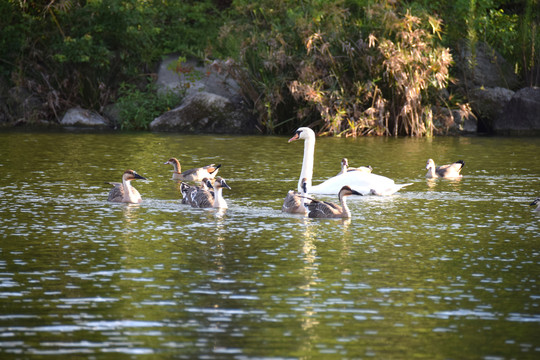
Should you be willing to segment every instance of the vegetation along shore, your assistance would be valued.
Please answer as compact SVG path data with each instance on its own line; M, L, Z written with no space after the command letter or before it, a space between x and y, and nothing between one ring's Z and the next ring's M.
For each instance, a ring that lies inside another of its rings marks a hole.
M90 0L24 1L7 0L0 3L0 127L27 126L55 127L80 125L115 129L190 132L288 134L300 126L310 126L321 135L344 136L423 136L485 133L508 134L540 134L540 0L416 1L348 0L329 1L307 0L210 0L192 1Z

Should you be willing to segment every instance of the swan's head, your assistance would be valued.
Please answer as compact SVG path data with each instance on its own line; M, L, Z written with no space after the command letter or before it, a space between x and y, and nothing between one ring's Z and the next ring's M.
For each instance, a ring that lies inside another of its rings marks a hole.
M312 129L311 129L307 127L301 127L296 130L296 131L293 137L292 137L287 141L290 142L301 139L307 140L308 139L315 138L315 134Z
M129 181L137 179L147 180L146 178L136 173L135 171L131 170L126 170L123 175L123 180L125 181Z
M435 168L435 164L433 160L432 159L428 159L427 163L426 164L426 169Z

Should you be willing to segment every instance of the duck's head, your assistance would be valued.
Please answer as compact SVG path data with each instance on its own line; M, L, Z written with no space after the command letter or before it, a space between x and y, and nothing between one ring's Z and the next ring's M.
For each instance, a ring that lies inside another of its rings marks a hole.
M212 183L212 180L208 178L204 178L201 183L201 184L204 189L205 186L207 190L212 189L214 189L214 187Z
M180 186L180 190L183 195L187 193L187 191L190 187L190 185L183 182L181 182Z
M358 195L362 196L362 194L355 190L350 187L351 186L345 185L340 190L338 195L341 200L342 197L354 195Z
M230 190L231 190L230 186L226 183L225 179L224 179L220 177L216 177L214 184L214 188L226 188Z
M348 160L347 158L343 158L341 161L342 166L344 166L348 167Z
M296 131L294 135L287 141L289 142L296 141L294 140L304 139L304 140L315 137L315 134L313 130L307 127L301 127L296 130Z
M434 159L428 159L426 165L426 169L435 168L435 164L433 160Z
M540 197L539 197L537 198L532 202L528 205L533 206L534 206L538 205L540 210Z
M175 165L173 164L177 164L180 162L175 158L170 158L167 162L163 163L166 165L168 164Z
M307 178L302 178L301 183L301 188L303 193L306 194L307 194L308 190L307 192L307 186L308 186L307 182Z
M147 180L146 178L138 174L133 170L126 170L123 175L123 180L125 181L129 181L137 179Z

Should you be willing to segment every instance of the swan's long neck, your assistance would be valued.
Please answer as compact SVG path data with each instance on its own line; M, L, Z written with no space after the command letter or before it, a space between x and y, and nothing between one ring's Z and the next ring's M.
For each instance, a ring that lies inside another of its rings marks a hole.
M312 181L314 161L315 137L308 137L304 143L304 152L302 168L300 176L298 183L298 192L303 193L302 186L302 181L305 177L306 181L308 194L312 185Z

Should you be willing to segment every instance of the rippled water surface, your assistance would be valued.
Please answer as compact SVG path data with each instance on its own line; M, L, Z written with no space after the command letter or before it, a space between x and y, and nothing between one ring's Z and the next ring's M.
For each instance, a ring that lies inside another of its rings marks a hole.
M352 166L372 165L375 173L412 185L389 197L353 197L348 201L353 215L351 221L310 219L280 213L285 192L296 187L302 159L302 142L287 143L287 137L174 135L144 133L114 134L2 132L0 140L0 359L77 357L107 359L129 358L138 359L362 359L540 359L540 214L527 205L540 194L540 140L536 138L335 139L317 138L314 184L339 172L341 157L348 157ZM232 188L224 192L230 208L224 212L195 209L181 204L176 182L171 180L171 166L162 164L171 156L178 157L185 168L211 163L222 163L221 174ZM133 182L145 200L139 205L107 203L108 187L103 181L119 181L126 168L132 168L149 180ZM426 181L424 166L429 156L439 163L466 160L463 179Z

